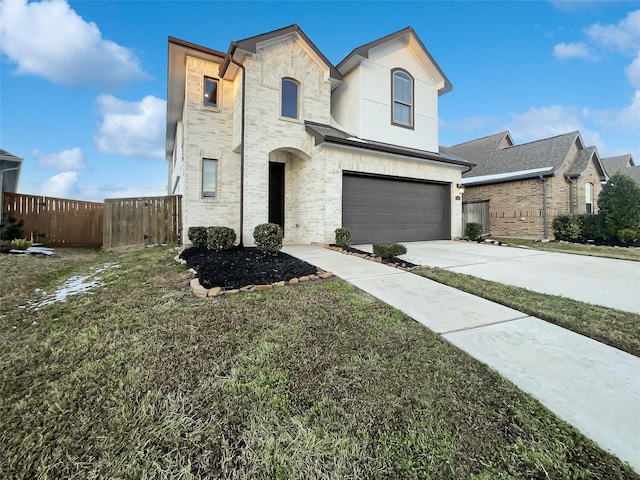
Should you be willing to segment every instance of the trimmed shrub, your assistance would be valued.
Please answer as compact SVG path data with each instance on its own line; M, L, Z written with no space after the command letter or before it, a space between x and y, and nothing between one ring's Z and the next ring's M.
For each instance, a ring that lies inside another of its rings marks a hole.
M617 236L620 241L625 242L633 242L637 237L637 233L635 230L631 229L622 229L617 232Z
M217 251L230 249L233 246L236 239L236 234L232 228L226 227L218 227L214 226L206 228L207 239L206 246L208 250L215 250Z
M16 217L9 216L1 220L0 227L0 240L8 240L19 239L24 236L22 229L24 222L23 220L16 220Z
M25 250L32 246L32 242L29 240L24 238L22 239L15 239L11 240L11 247L12 249L21 250Z
M256 226L254 230L253 235L258 250L264 253L275 255L282 247L283 233L282 229L279 225L271 223L264 223Z
M335 230L335 244L340 247L347 247L352 244L352 240L350 231L346 228L342 227Z
M480 237L484 231L483 225L478 223L470 222L465 225L465 236L471 240L474 241L480 238Z
M580 226L575 215L567 214L562 214L557 216L553 220L552 225L554 236L556 240L573 240L579 237L580 231Z
M640 187L631 177L618 173L611 177L600 193L598 199L599 215L601 222L602 234L605 239L611 239L615 238L620 230L627 229L637 231L640 226Z
M207 227L198 226L196 227L190 227L188 230L188 237L190 241L194 248L201 249L207 249Z
M377 244L373 244L373 251L376 256L379 256L385 259L396 257L400 255L406 254L407 250L405 246L401 244L393 243L379 243Z
M597 214L576 214L575 216L578 222L579 226L579 237L586 240L593 240L597 239L602 238L600 227L600 222L599 218Z

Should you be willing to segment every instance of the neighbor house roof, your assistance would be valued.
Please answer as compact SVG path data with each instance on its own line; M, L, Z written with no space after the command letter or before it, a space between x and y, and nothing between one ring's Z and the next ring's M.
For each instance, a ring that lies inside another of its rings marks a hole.
M14 155L3 149L0 149L0 170L3 170L2 179L1 192L16 192L17 190L20 173L20 169L23 161L23 159Z
M464 167L471 169L475 164L444 152L437 153L394 145L356 137L344 131L328 125L309 121L305 121L306 130L314 137L316 145L327 143L398 155Z
M438 74L442 79L442 87L438 90L440 96L452 90L452 84L435 61L411 26L403 29L353 49L342 61L338 63L337 68L341 74L345 75L361 62L365 59L369 58L370 51L375 48L399 39L404 41L408 45L412 40L417 47L426 57L433 66Z
M636 166L631 154L625 154L625 155L603 158L602 163L608 176L611 176L617 173L621 173L629 176L635 180L636 182L640 184L640 166Z
M465 174L462 183L466 185L474 185L513 181L541 176L553 176L564 165L573 146L577 144L578 150L565 174L568 178L575 178L580 176L592 160L596 165L602 178L606 175L595 147L584 148L581 134L577 131L520 145L514 145L512 137L507 130L499 133L443 149L447 152L478 164L472 171Z

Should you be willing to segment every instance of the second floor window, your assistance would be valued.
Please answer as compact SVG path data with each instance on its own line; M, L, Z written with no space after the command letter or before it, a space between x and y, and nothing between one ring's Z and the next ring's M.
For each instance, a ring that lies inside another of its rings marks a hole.
M392 123L402 126L409 127L413 127L413 78L406 71L397 69L392 71Z
M283 78L281 86L281 116L284 117L296 119L298 118L298 110L299 86L297 82L289 78Z
M208 77L204 77L204 93L203 106L217 108L218 104L218 81L212 78Z

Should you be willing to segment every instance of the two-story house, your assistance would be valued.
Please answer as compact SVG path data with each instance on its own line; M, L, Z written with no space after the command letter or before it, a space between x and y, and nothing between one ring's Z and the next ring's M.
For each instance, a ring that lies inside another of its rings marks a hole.
M462 174L474 165L452 155L438 153L438 97L452 89L449 81L410 27L355 49L335 67L296 24L291 26L231 43L226 53L169 37L168 89L166 155L169 166L169 193L182 195L184 233L191 226L228 226L238 232L241 244L252 245L254 226L268 221L282 225L287 243L334 242L334 229L343 226L351 230L354 242L403 241L447 239L461 235L461 199L458 190Z

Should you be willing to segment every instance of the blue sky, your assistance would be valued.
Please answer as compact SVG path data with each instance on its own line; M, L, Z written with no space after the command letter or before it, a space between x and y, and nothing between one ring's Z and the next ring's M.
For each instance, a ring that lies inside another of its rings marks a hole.
M411 25L453 84L453 91L440 98L440 144L448 146L509 129L518 144L579 129L587 145L596 145L602 157L630 153L640 165L640 1L418 2L327 2L65 1L0 0L0 147L24 159L19 189L23 193L101 201L105 198L166 194L167 167L163 155L166 101L167 36L171 36L226 52L230 42L296 23L335 65L355 47Z

